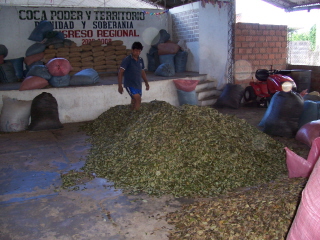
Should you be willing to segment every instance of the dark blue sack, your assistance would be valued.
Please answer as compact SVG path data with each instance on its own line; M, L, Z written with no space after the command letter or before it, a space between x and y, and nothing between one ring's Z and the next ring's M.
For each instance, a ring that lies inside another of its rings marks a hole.
M195 90L188 92L181 90L177 89L178 99L180 107L181 106L185 104L194 105L198 105L198 100L197 95Z
M50 77L52 78L48 81L51 86L56 87L64 87L69 86L70 82L70 76L68 73L67 75L61 76L56 76Z
M156 68L155 75L160 76L168 77L173 76L175 75L174 66L168 63L163 63L162 65L161 63L157 69Z
M52 23L50 21L44 20L37 25L30 35L28 39L34 41L39 42L43 41L44 38L46 33L52 31L53 31L54 28Z

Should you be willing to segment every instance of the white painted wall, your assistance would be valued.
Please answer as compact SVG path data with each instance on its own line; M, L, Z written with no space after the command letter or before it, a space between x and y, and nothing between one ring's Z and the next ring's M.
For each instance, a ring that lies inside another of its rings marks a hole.
M83 45L83 41L91 39L101 39L122 40L129 49L134 41L140 41L143 45L145 49L141 55L147 65L147 60L146 53L149 51L151 43L161 29L168 30L168 13L164 13L159 15L151 15L151 13L160 13L164 10L147 10L143 20L133 20L132 17L127 20L107 20L106 12L120 12L120 18L122 17L121 13L126 12L138 14L142 14L142 10L136 9L115 9L101 8L97 9L89 8L38 8L16 7L0 7L0 44L4 44L8 49L8 54L7 59L24 57L27 48L36 42L27 39L35 28L35 22L39 22L45 16L46 20L55 22L57 28L53 31L63 31L74 30L93 31L93 37L80 37L78 38L68 37L68 39L73 40L78 46ZM99 25L109 21L119 23L127 22L134 27L126 30L136 30L138 37L97 37L97 30L121 30L121 28L99 28ZM73 29L59 29L59 23L66 27L73 26ZM96 14L96 11L101 11L105 14ZM72 18L70 15L72 10L74 14ZM64 12L68 13L63 18Z
M218 5L206 4L205 8L200 7L200 19L199 17L200 34L199 45L201 46L199 49L199 74L207 74L209 79L216 80L218 88L222 88L227 81L226 76L227 67L228 47L228 13L227 6L219 7Z
M218 88L222 88L227 81L226 76L228 49L228 6L224 5L220 8L218 4L213 5L209 3L205 4L205 8L201 6L201 2L196 2L171 9L170 14L192 10L199 11L199 42L187 42L187 46L189 50L187 69L192 69L192 71L197 71L201 74L207 74L208 79L217 81ZM172 27L170 23L169 29L172 33Z
M209 3L202 7L199 1L171 9L169 13L154 15L154 13L162 13L162 10L148 10L144 20L128 20L136 31L139 37L122 37L104 38L114 40L122 40L129 49L134 41L141 41L145 48L141 54L147 66L147 59L146 55L150 48L151 43L161 29L166 29L170 34L171 28L171 21L170 14L190 10L194 10L199 11L200 15L199 20L199 29L200 33L199 42L187 42L187 46L189 51L187 66L187 71L194 71L203 74L208 74L208 79L217 80L220 85L226 83L225 72L227 62L228 40L228 14L226 4L221 7ZM8 49L8 54L7 59L24 57L27 48L36 42L28 40L28 38L35 27L35 22L40 20L45 16L49 21L62 22L64 25L73 22L74 30L91 30L95 33L93 37L67 38L74 41L79 45L82 45L83 41L90 39L99 39L96 35L97 30L109 30L105 29L94 28L95 23L108 21L104 15L96 15L95 11L110 12L132 12L141 13L141 10L133 9L114 9L102 8L98 9L88 8L38 8L16 7L0 7L0 44L4 44ZM78 20L60 20L58 11L67 12L81 12L77 17L81 15ZM54 31L62 31L71 29L54 29Z

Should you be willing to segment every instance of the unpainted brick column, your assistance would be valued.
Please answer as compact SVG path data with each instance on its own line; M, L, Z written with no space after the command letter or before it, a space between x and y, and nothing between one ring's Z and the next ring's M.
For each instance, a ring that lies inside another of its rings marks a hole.
M257 69L270 69L271 65L273 69L286 69L287 49L287 26L279 25L265 25L250 23L236 23L235 30L235 83L243 86L244 87L248 86L250 81L256 80L255 77L255 73Z

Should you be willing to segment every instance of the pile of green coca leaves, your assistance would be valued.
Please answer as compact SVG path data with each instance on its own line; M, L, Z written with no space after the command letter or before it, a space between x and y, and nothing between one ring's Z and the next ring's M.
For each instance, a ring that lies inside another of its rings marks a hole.
M121 105L113 107L102 114L95 120L87 124L83 128L90 137L89 140L92 146L83 169L86 172L112 181L115 187L128 190L132 193L144 192L151 195L160 196L164 194L171 194L176 197L207 197L228 192L241 187L254 186L268 182L286 173L285 156L284 146L245 121L233 116L222 114L212 108L187 105L176 107L162 101L153 101L149 103L143 103L139 111L131 111L128 105Z

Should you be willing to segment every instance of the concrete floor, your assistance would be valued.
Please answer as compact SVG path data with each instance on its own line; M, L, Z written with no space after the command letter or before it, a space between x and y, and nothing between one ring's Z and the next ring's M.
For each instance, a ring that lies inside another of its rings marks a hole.
M193 202L197 199L177 199L170 196L164 196L160 198L156 198L145 195L128 195L119 190L115 190L110 182L105 179L97 178L80 186L80 191L70 191L61 189L61 180L60 175L74 169L80 169L84 164L86 155L91 147L86 141L88 136L78 128L85 123L68 123L61 129L34 132L0 133L0 240L51 240L55 239L64 240L74 239L81 240L124 240L128 239L141 240L145 239L152 240L163 240L168 239L168 232L174 227L167 223L165 217L168 212L176 211L184 204ZM220 109L219 111L225 114L232 114L245 119L251 124L256 126L262 118L266 109L254 107L243 107L239 109ZM297 144L293 138L288 140L293 141Z
M5 133L0 134L0 213L0 240L34 240L38 239L45 240L57 239L62 240L73 239L82 240L99 240L106 239L111 240L136 239L167 239L168 232L173 226L168 225L165 219L166 212L177 210L186 201L167 196L155 198L144 195L127 195L113 188L111 183L104 179L97 178L81 186L79 191L70 191L61 189L61 174L73 169L78 169L84 165L85 157L90 147L86 141L87 137L84 132L79 131L79 126L83 123L74 123L70 124L64 124L64 129L33 132Z

